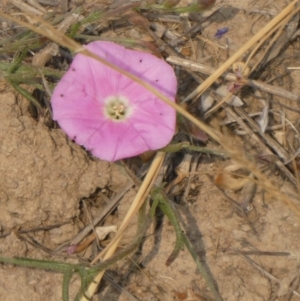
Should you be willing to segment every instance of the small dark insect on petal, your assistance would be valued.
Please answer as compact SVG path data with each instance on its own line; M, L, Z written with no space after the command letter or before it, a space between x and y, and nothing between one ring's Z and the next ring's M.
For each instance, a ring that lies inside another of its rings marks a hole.
M222 28L217 30L217 31L214 37L218 39L220 39L223 35L227 33L229 29L228 27L224 27Z

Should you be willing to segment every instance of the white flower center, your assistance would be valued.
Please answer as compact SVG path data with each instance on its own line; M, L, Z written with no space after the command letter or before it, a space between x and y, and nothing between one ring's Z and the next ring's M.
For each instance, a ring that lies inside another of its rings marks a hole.
M123 120L127 118L131 115L133 109L129 106L127 98L126 98L122 96L110 96L103 102L105 102L105 106L104 110L105 116L115 121L119 121Z

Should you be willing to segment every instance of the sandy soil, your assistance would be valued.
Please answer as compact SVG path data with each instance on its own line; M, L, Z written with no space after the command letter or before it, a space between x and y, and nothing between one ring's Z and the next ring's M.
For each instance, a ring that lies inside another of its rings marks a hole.
M84 149L70 141L60 129L49 129L42 120L37 121L29 114L26 100L17 97L7 87L0 92L0 146L0 229L2 234L0 244L0 255L61 260L76 262L74 257L66 259L50 255L16 236L16 230L34 229L58 224L54 229L35 231L29 233L38 243L52 250L74 237L89 221L80 201L86 199L93 217L100 212L108 198L114 195L128 180L118 166L91 157ZM240 214L233 202L224 196L205 173L214 174L224 166L230 164L230 160L221 162L204 155L200 156L196 172L190 176L191 189L187 199L176 207L188 236L216 282L223 300L230 301L299 300L299 295L290 295L290 288L299 292L299 264L298 249L300 222L293 212L279 200L272 199L259 188L246 218ZM155 231L151 228L140 250L131 259L119 262L108 274L138 300L148 301L195 300L213 300L189 253L184 249L172 265L168 267L164 263L172 251L175 241L174 229L165 218ZM280 0L268 4L265 0L251 1L219 0L209 13L222 6L221 12L203 29L203 38L214 42L208 44L206 51L212 54L212 65L220 63L216 58L232 54L269 20L270 15L257 13L257 9L275 15L287 4ZM5 301L53 301L61 300L62 274L5 265L0 265L0 300ZM131 300L126 294L117 290L106 280L94 300ZM136 191L132 189L124 197L115 213L106 220L105 225L120 224ZM298 203L294 187L278 173L269 172L270 176L280 183L280 190L288 194ZM246 256L228 254L238 250L249 251L287 252L281 256L253 255ZM216 30L225 26L230 29L226 37L218 41L213 38ZM291 89L298 92L299 74L294 70L291 74L293 81ZM71 300L75 296L80 283L75 276L71 285ZM239 203L243 201L239 192L226 191L230 197ZM130 241L135 234L134 225L123 242ZM288 116L293 123L298 118L297 113L288 111ZM250 259L256 262L261 271L251 264ZM229 47L228 53L222 50L228 43ZM90 257L93 251L87 250L85 255ZM289 105L289 102L279 98L277 100ZM269 272L274 278L270 279Z

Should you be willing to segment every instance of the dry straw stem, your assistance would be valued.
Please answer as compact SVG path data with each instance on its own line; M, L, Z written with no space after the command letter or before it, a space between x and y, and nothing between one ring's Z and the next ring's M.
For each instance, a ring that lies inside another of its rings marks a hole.
M245 260L251 265L253 266L258 270L265 276L274 282L279 284L280 285L282 284L282 280L277 278L267 271L261 267L261 263L257 263L248 256L244 254L240 253L241 257ZM288 290L290 291L296 296L300 297L300 294L295 290L292 287Z
M145 199L149 193L160 170L162 164L165 157L166 152L157 152L155 158L154 158L143 182L142 183L136 196L121 225L119 230L114 238L110 243L92 262L92 264L99 260L102 256L106 254L109 248L119 237L124 231L129 224L131 220L130 220L129 216L132 217L140 208L134 207L135 202L141 206L143 202L140 205L139 200Z
M233 93L229 92L224 98L208 111L205 114L204 120L205 119L207 119L207 117L217 110L219 108L226 102L234 95Z
M133 185L131 182L126 184L123 188L121 188L119 193L113 198L110 201L101 212L102 213L96 216L93 220L91 224L89 224L84 228L70 241L69 245L76 245L80 243L88 234L93 228L93 226L95 226L98 224L106 217L116 208L120 201L123 197L125 193L130 190ZM59 249L54 250L57 252Z
M149 84L143 81L139 78L128 72L123 70L117 66L108 62L100 57L89 51L83 46L68 37L39 18L31 16L36 22L42 24L37 27L17 19L0 11L0 16L10 20L30 29L37 33L45 36L63 46L66 47L75 52L79 52L96 60L125 75L150 91L155 95L164 101L197 126L204 131L220 144L231 158L246 168L248 168L258 179L261 187L267 191L272 196L282 201L300 217L300 210L289 198L278 190L261 171L257 168L255 164L249 160L241 150L231 144L229 139L219 132L213 129L193 116L188 112L161 93ZM274 26L289 14L293 12L298 1L294 1L289 5L276 17L268 24L255 36L228 60L211 76L199 87L201 92L211 85L214 80L215 80L235 62L242 54L246 50L257 41Z
M248 79L243 79L243 84L253 87L268 93L272 94L294 101L299 101L300 95L289 91L279 87L264 83L260 81ZM179 66L209 75L215 73L216 69L212 67L206 65L192 60L185 59L171 55L166 60L171 63ZM227 72L221 75L226 80L234 82L238 80L235 74Z
M269 44L261 55L261 59L263 59L265 55L278 39L282 33L285 27L288 23L294 16L294 15L298 13L300 7L296 7L298 8L296 9L275 26L264 36L261 39L257 44L247 59L246 64L248 66L249 62L256 52L267 39L276 31L277 31L275 35L272 38L272 39ZM253 72L261 62L262 61L258 60L257 61L253 67L252 65L251 72Z
M246 43L235 53L225 62L209 77L198 87L190 94L183 101L187 101L202 94L206 90L227 70L231 67L234 62L235 62L247 51L256 43L262 39L275 27L284 19L289 15L294 15L295 11L298 12L299 8L295 9L298 0L294 0L293 2L288 5L284 10L273 19L254 36Z
M251 162L240 149L231 145L230 140L221 133L213 129L193 116L181 107L169 99L150 85L139 78L106 61L100 57L89 51L83 46L74 41L39 18L34 16L30 16L31 20L35 20L35 22L41 24L38 26L34 26L4 13L0 9L0 14L3 18L8 19L32 30L37 33L47 37L53 41L77 53L81 53L98 61L123 74L143 86L176 110L209 135L221 145L230 157L243 166L251 171L257 178L262 188L266 190L271 195L281 200L300 217L300 210L289 198L278 190L260 170L256 167L255 163ZM196 95L200 92L201 93L206 89L246 51L256 42L267 33L283 19L289 14L293 12L298 1L294 1L289 5L256 35L228 60L194 92L192 94ZM194 97L191 94L189 98Z
M12 3L21 10L25 12L34 14L39 15L43 15L45 11L44 12L31 6L27 4L22 1L18 0L11 0Z
M162 165L163 161L165 157L165 153L161 152L158 152L153 160L148 172L144 180L141 185L139 190L126 215L115 237L105 249L94 259L92 263L95 263L104 253L104 260L108 259L113 255L116 250L121 239L124 231L128 226L133 217L134 217L144 202L153 186L153 185ZM88 301L85 296L91 298L94 294L97 289L100 282L105 272L106 271L101 271L94 279L88 288L84 295L81 296L80 301Z
M229 139L202 122L197 119L181 107L169 99L150 85L137 77L108 62L89 51L83 46L74 41L39 18L32 16L30 18L41 25L36 27L4 13L0 9L0 16L15 22L23 26L28 28L37 33L47 37L53 41L77 53L81 53L102 63L123 74L129 78L135 81L171 106L218 142L224 149L237 163L250 170L257 179L261 187L267 191L271 195L281 200L300 217L300 210L287 196L279 191L257 167L255 163L251 162L241 150L232 146ZM244 53L254 43L289 14L293 11L297 1L293 1L287 8L283 10L281 14L274 19L233 56L199 87L193 94L196 95L203 92L206 89ZM131 218L138 210L147 196L155 177L155 171L158 171L164 157L163 153L159 152L156 157L151 168L144 181L132 205L123 222L119 232L122 233ZM104 272L100 272L97 276L88 289L86 293L87 297L91 297L97 288L100 281L103 276ZM117 236L114 244L108 246L108 251L105 255L104 259L108 258L114 253L122 236ZM88 301L83 295L80 301ZM189 98L194 97L191 94Z
M259 126L252 118L250 118L242 108L236 108L233 111L231 107L226 107L225 110L229 116L231 116L248 135L258 144L262 151L262 153L269 155L273 155L274 150L280 158L284 160L284 159L289 157L285 150L269 135L265 133L261 133ZM275 164L276 164L278 168L282 171L286 178L288 178L293 184L297 185L297 182L294 176L288 169L280 160L276 160ZM259 134L264 140L263 142L260 138ZM245 119L248 122L244 122Z

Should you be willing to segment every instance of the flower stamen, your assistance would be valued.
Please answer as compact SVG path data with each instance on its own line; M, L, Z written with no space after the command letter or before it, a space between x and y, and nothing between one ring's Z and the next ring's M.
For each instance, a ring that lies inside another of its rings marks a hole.
M105 104L105 116L115 121L118 121L126 119L131 113L131 109L126 98L124 97L110 97L106 99Z

